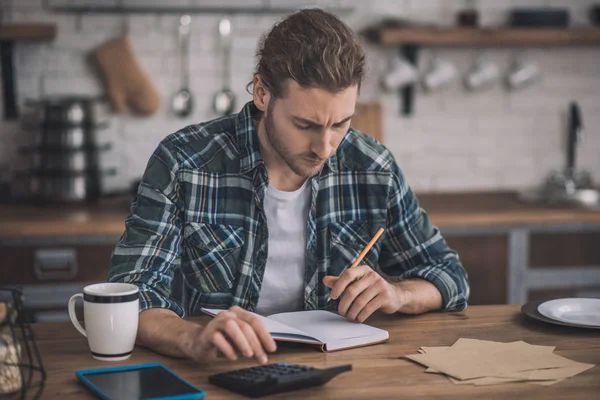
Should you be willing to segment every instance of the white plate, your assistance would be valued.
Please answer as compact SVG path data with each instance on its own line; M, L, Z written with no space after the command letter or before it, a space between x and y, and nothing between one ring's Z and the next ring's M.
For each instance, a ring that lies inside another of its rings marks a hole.
M565 298L544 302L538 306L538 312L548 318L570 324L586 325L587 326L600 327L600 299L588 298Z

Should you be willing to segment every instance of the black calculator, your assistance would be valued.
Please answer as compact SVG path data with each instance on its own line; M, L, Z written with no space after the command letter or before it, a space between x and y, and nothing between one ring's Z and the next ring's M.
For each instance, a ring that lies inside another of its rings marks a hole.
M251 397L258 397L300 389L324 384L339 374L348 371L352 370L352 365L344 365L323 369L319 369L312 367L281 362L271 364L236 370L209 376L210 383L237 393Z

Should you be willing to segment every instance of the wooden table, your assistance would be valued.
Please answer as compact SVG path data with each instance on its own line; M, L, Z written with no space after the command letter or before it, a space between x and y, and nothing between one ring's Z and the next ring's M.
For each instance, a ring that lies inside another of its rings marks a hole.
M432 313L420 316L377 315L368 323L389 330L391 340L384 344L326 354L302 345L280 345L277 354L270 356L270 362L284 361L321 367L351 363L354 371L342 374L324 386L271 397L280 399L297 398L341 399L414 399L442 397L456 399L499 399L516 398L539 399L598 399L600 389L600 331L571 328L547 324L529 319L521 314L518 306L473 306L463 313ZM556 346L555 353L579 362L592 363L597 366L579 375L549 387L543 387L526 383L518 383L479 387L453 384L445 377L424 372L425 368L401 357L416 353L419 347L450 345L462 337L507 342L521 340L531 344ZM94 399L75 378L75 370L82 369L158 361L163 363L191 382L206 391L208 400L245 398L208 384L207 376L214 373L255 365L252 361L231 362L223 359L208 365L164 357L140 348L136 349L130 359L122 362L110 363L95 360L90 356L85 339L69 323L35 324L34 329L48 375L43 399Z

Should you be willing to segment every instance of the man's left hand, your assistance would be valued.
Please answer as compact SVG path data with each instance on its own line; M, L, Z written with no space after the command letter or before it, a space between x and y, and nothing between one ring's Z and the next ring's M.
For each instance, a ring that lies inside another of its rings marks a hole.
M364 322L367 318L377 310L390 314L397 312L403 304L402 296L400 291L375 271L365 264L354 268L345 270L339 277L327 276L323 277L323 283L328 287L332 289L330 296L333 301L343 294L337 311L351 321Z

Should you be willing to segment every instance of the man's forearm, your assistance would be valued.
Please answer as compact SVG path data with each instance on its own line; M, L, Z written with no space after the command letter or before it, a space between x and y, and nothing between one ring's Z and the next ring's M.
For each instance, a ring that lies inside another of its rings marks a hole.
M419 314L434 310L438 310L442 308L442 296L436 287L430 282L420 279L411 279L398 282L392 284L396 290L401 300L401 306L397 312L408 314Z
M136 344L146 347L156 352L173 357L186 358L190 358L193 341L200 333L203 328L199 325L182 319L177 314L170 310L166 309L149 309L140 313L139 318L139 326Z

